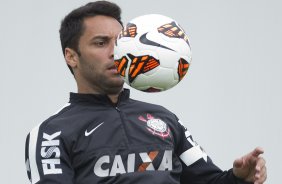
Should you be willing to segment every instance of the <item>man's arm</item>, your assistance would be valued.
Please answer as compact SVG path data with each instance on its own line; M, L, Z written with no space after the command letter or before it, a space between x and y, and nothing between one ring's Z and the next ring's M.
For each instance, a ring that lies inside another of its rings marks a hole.
M26 140L25 153L25 160L27 171L28 176L31 183L34 184L48 183L53 184L61 184L66 183L70 184L74 183L73 178L74 174L69 157L66 150L62 136L62 131L54 129L48 128L42 128L42 126L37 126L29 133Z
M177 149L177 153L182 163L183 169L181 179L181 183L214 184L248 184L258 182L254 184L261 184L265 181L266 177L266 173L265 164L264 160L257 156L262 153L257 150L235 161L233 169L227 171L223 171L216 166L209 157L199 145L193 140L192 136L188 130L179 122L180 127L180 131L178 135ZM250 172L246 172L247 169Z

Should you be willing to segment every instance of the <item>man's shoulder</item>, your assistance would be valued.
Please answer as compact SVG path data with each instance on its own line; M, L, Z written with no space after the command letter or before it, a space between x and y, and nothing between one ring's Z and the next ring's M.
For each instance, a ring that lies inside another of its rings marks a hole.
M145 111L157 111L161 113L164 113L173 115L175 113L173 113L168 109L165 107L161 105L149 102L137 100L135 99L131 99L132 101L132 106L137 107L138 107L138 110L142 110L143 109Z
M167 110L166 108L161 105L149 102L137 100L135 99L131 99L132 104L142 106L156 108L162 109L166 109Z
M70 114L72 110L72 105L69 103L68 103L66 104L54 113L48 118L42 122L38 123L35 127L34 126L30 132L42 130L46 131L50 130L54 130L58 129L59 130L67 126L64 125L68 122L67 120L68 114Z

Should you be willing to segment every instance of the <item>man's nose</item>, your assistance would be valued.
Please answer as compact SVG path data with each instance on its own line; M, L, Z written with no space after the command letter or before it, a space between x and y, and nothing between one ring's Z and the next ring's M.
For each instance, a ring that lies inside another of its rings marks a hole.
M113 58L114 56L114 49L116 42L115 38L111 43L110 46L110 57Z

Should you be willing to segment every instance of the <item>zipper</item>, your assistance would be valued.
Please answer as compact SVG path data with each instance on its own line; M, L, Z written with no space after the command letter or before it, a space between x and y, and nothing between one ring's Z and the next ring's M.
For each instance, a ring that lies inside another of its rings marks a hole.
M113 104L113 106L118 113L120 117L122 129L124 136L125 136L126 146L129 147L129 137L127 133L125 128L126 124L126 121L125 121L123 112L121 111L119 107L120 101L120 97L119 95L118 100L116 104Z
M118 106L115 106L115 109L120 113L121 112Z

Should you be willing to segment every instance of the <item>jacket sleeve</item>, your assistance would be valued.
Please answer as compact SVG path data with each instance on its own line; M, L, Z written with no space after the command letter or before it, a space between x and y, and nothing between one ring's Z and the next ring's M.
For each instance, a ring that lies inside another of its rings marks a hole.
M64 184L72 184L74 179L74 173L71 164L70 157L67 150L67 146L64 141L63 136L63 132L53 127L53 128L48 127L48 128L41 125L34 128L28 135L26 139L25 154L25 161L28 177L32 184Z
M176 153L180 159L183 169L181 177L181 184L251 184L248 182L246 182L236 177L233 173L231 169L227 171L223 171L214 164L209 156L205 152L200 145L199 145L193 140L192 136L189 131L185 128L181 122L177 119L179 123L178 126L179 127L177 147Z

